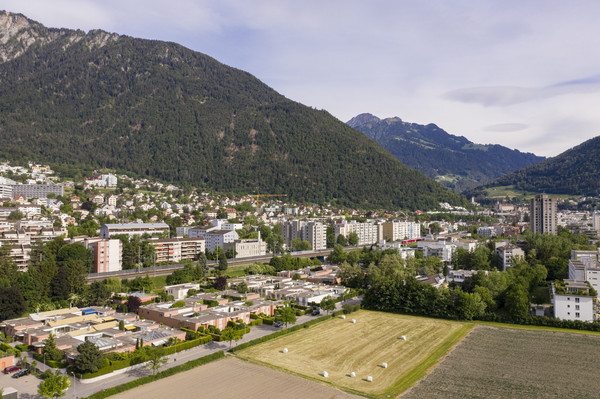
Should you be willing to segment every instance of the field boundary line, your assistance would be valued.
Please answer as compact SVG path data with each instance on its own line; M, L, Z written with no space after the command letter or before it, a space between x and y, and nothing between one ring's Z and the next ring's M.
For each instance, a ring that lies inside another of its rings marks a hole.
M487 326L492 327L496 327L521 330L542 331L570 333L590 335L600 335L600 331L581 330L547 326L528 325L522 324L516 324L497 322L475 321L473 323L477 325Z

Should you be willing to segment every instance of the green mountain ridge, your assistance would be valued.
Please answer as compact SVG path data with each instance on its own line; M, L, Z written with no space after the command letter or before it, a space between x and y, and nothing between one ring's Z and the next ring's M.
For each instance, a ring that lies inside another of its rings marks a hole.
M485 145L473 143L464 137L452 135L448 133L434 124L422 125L404 122L399 117L380 119L370 114L361 114L346 123L352 127L362 132L375 140L406 165L422 172L428 176L439 181L458 192L462 192L488 182L505 174L545 159L530 153L524 153L498 145Z
M506 186L511 186L518 190L522 191L553 194L584 195L600 195L600 176L598 172L600 168L600 135L584 142L556 156L506 175L488 184L473 190L471 194L481 196L487 188Z
M373 141L330 115L287 99L248 73L222 64L206 55L187 49L175 43L138 39L97 30L88 32L47 28L21 15L0 12L0 98L0 136L4 144L0 149L0 156L7 159L31 159L80 167L109 168L202 188L231 192L285 192L291 200L365 207L391 207L407 209L430 209L438 207L439 201L466 206L467 200L404 165Z

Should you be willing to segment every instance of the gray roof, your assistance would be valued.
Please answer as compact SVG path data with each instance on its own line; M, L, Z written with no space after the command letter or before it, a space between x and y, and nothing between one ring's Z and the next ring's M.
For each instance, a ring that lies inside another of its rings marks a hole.
M161 222L159 223L137 223L115 224L107 224L103 225L105 226L109 229L132 229L155 228L167 228L168 230L169 226L165 223Z

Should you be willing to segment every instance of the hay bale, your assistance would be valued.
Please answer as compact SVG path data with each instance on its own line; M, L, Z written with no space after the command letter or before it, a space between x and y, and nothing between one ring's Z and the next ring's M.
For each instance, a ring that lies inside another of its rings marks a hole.
M403 334L400 338L405 341L407 340L406 336L404 335Z
M288 353L288 348L284 348L283 351L284 355L286 353Z
M328 376L328 375L327 371L323 371L322 374L323 377L327 378Z
M367 376L367 380L368 382L372 382L373 381L373 377L371 376Z
M355 372L351 372L350 375L350 377L354 378L355 376L356 378L356 373Z
M353 323L356 323L356 321L357 320L353 319L352 318L351 323L355 324Z
M382 368L387 368L388 366L389 365L385 362L381 364Z
M346 319L346 316L345 315L341 315L340 318L342 319Z

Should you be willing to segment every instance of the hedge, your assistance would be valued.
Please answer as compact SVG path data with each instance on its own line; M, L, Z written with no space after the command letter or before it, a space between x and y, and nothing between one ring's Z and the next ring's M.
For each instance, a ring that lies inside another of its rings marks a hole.
M266 317L261 320L263 320L263 324L268 325L273 325L275 320L273 317Z
M255 319L250 322L250 326L255 326L259 324L263 324L263 319L259 318L257 319Z
M50 367L53 368L63 368L67 367L68 364L66 360L59 361L55 361L48 359L47 358L45 364ZM34 353L33 354L34 359L38 361L43 363L44 361L44 357L42 354Z
M193 360L187 362L183 364L169 368L156 374L156 376L148 376L116 386L94 394L88 397L88 399L101 399L126 391L151 382L174 375L181 372L186 371L205 364L218 360L224 357L224 351L219 351L212 354Z
M339 311L329 316L323 316L298 325L293 326L289 328L277 331L273 333L250 341L236 346L236 347L230 349L229 352L234 353L240 350L265 342L269 341L283 335L285 335L303 328L307 328L311 326L327 320L331 319L337 315L339 315L343 312Z

